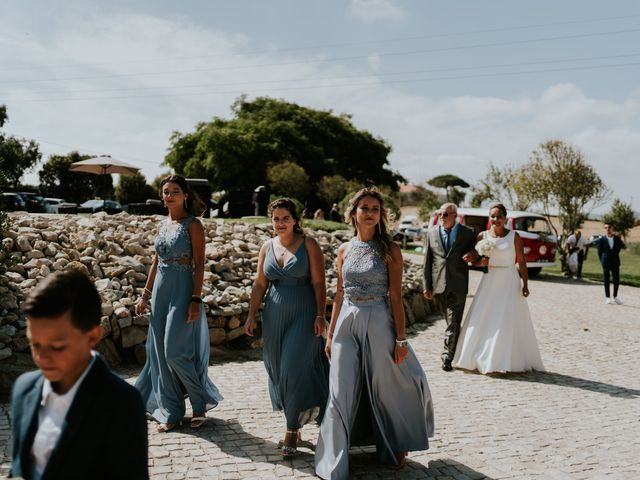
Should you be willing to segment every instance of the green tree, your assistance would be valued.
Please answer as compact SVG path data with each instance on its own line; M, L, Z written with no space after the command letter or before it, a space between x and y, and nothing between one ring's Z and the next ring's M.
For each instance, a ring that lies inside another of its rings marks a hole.
M388 169L388 158L391 148L386 142L366 131L357 129L348 115L336 115L332 112L309 109L290 102L262 97L249 102L245 97L239 97L232 106L233 119L214 118L211 122L197 124L195 132L185 133L174 132L171 137L169 150L164 162L180 174L208 179L214 190L252 190L257 186L267 183L267 172L270 167L287 161L302 167L308 176L310 185L317 186L324 176L340 175L347 180L389 186L397 190L397 182L402 177ZM307 195L314 198L316 190L309 188Z
M283 196L299 199L306 199L310 190L309 177L303 168L292 162L286 161L285 162L276 164L270 167L267 174L268 183L274 195Z
M17 188L24 173L34 167L41 158L41 153L37 144L34 140L19 139L13 136L7 136L0 131L0 173L0 188L10 187ZM0 104L0 128L3 127L8 118L6 106Z
M347 194L349 192L358 190L363 187L360 183L354 180L347 180L340 175L323 176L318 183L317 190L318 197L329 205L336 203L343 199Z
M147 183L146 178L139 171L132 175L121 175L118 185L116 186L115 193L116 198L121 204L138 203L143 203L146 199L157 198L157 194L153 187Z
M445 189L447 202L451 201L455 198L460 199L461 195L464 200L464 193L454 187L468 188L470 185L461 178L451 174L446 174L444 175L436 176L427 181L427 184L434 187Z
M70 171L69 169L72 163L90 158L90 155L81 155L75 150L64 156L54 155L50 156L39 172L40 188L43 194L47 196L61 198L71 202L81 203L88 199L95 197L109 197L113 195L112 175L96 175L88 173Z
M501 168L491 163L486 174L479 184L472 188L472 195L470 203L472 207L481 207L484 202L489 201L500 202L505 204L509 208L517 210L528 210L533 201L532 193L527 188L528 183L523 176L523 169L508 165Z
M424 189L424 195L419 205L419 209L418 213L419 217L422 221L428 221L431 215L434 211L438 209L441 203L437 195L432 191L428 189Z
M632 208L631 204L626 203L616 198L613 203L609 212L602 217L604 221L613 225L616 232L618 232L626 241L629 231L635 226L636 220L635 213Z
M542 205L544 214L550 219L552 209L557 209L564 238L579 228L586 218L590 209L602 204L610 195L610 191L603 182L594 168L586 162L581 151L574 147L560 140L550 140L538 146L532 153L530 161L520 169L518 180L521 189L531 192L532 200Z

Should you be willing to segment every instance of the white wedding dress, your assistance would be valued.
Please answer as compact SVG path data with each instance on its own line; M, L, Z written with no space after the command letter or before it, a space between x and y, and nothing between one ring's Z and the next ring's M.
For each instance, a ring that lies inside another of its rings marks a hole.
M512 229L505 237L499 238L492 237L487 231L483 233L484 239L494 245L489 255L488 273L484 274L463 323L453 362L453 367L471 370L477 370L482 373L499 372L519 372L531 370L544 370L527 302L522 293L521 281L515 262L515 233Z

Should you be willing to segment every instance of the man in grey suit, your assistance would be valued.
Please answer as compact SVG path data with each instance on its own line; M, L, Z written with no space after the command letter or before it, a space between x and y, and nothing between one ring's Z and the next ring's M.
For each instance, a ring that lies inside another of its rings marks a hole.
M457 216L457 206L452 203L444 203L438 212L439 220L439 225L430 228L426 236L423 274L424 278L424 297L428 300L434 299L438 305L447 323L444 342L444 350L441 356L443 370L448 371L452 370L451 363L454 356L457 343L468 290L468 284L469 270L467 262L475 262L479 257L475 249L475 236L472 229L456 222Z

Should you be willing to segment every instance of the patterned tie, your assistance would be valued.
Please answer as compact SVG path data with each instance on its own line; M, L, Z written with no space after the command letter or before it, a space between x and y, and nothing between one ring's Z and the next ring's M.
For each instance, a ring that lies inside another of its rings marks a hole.
M451 230L449 229L450 230L445 229L444 231L445 243L445 249L446 253L448 253L450 249L451 239Z

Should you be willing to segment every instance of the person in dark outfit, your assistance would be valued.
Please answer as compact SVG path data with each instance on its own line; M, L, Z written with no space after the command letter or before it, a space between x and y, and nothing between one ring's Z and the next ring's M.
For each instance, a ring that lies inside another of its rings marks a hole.
M605 222L604 226L606 235L600 237L597 244L598 250L598 254L603 270L603 275L605 294L605 303L610 304L614 303L619 305L623 303L618 297L620 261L620 250L626 248L625 244L618 235L614 235L613 225ZM613 300L611 300L610 293L610 278L613 283Z
M423 294L427 300L434 298L447 322L447 328L445 332L444 350L441 356L443 370L448 371L452 369L451 362L454 356L457 343L468 290L469 267L467 263L475 262L479 256L475 250L475 236L472 229L456 222L457 216L457 206L452 203L445 203L439 210L439 225L430 228L425 239L425 252L423 268L424 289Z
M61 479L69 480L104 479L148 479L148 450L146 417L141 397L135 388L114 374L93 349L101 338L101 302L98 292L89 278L79 271L70 270L50 275L35 288L21 307L27 318L27 333L34 361L40 370L24 374L17 379L12 389L11 406L12 432L12 464L10 476L38 480Z

